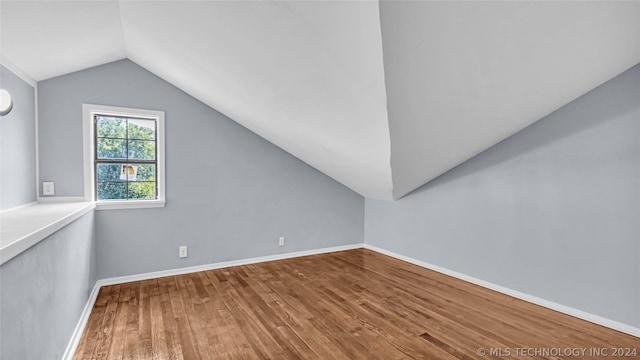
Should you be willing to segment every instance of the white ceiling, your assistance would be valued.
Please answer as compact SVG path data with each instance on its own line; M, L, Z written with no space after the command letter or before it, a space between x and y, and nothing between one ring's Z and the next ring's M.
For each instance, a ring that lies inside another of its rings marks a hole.
M126 54L117 2L112 1L9 1L0 0L0 49L2 55L37 81L125 58Z
M4 58L38 81L127 57L367 198L396 199L634 65L640 62L640 2L478 2L276 1L0 1L0 50Z
M640 2L581 2L577 1L497 2L436 2L381 2L381 18L386 84L389 108L394 197L400 197L541 118L640 62Z

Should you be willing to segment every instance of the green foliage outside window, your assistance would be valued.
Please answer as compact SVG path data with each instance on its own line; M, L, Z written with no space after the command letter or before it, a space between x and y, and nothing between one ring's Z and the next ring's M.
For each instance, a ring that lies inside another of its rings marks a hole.
M96 191L98 200L119 199L156 199L156 124L155 120L139 119L133 119L118 117L97 115L95 119L96 131Z

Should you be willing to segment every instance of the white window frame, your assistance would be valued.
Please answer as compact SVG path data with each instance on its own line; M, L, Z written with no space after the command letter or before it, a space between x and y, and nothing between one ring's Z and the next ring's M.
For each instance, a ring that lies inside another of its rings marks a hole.
M151 208L164 207L166 203L165 194L165 113L161 111L117 107L91 104L83 104L83 145L84 151L83 155L84 167L84 195L85 201L95 202L97 210L122 209ZM95 128L93 119L95 115L110 115L122 117L128 117L145 118L157 121L156 135L157 167L156 173L157 179L157 199L145 200L97 200L95 197L95 165L94 167L95 138L94 134Z

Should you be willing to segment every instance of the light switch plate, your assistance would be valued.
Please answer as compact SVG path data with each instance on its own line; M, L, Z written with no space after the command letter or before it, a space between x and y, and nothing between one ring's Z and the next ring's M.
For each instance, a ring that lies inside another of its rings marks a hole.
M42 183L43 189L43 195L46 196L51 196L55 195L54 182L44 182Z

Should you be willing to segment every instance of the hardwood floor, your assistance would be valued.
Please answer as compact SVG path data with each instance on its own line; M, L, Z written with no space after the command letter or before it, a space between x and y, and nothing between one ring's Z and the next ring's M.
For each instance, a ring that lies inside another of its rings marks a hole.
M100 291L74 359L441 359L526 358L596 358L594 349L605 349L607 358L615 357L613 348L634 349L622 353L627 358L640 359L640 339L553 311L364 249L354 250L208 271L104 287Z

